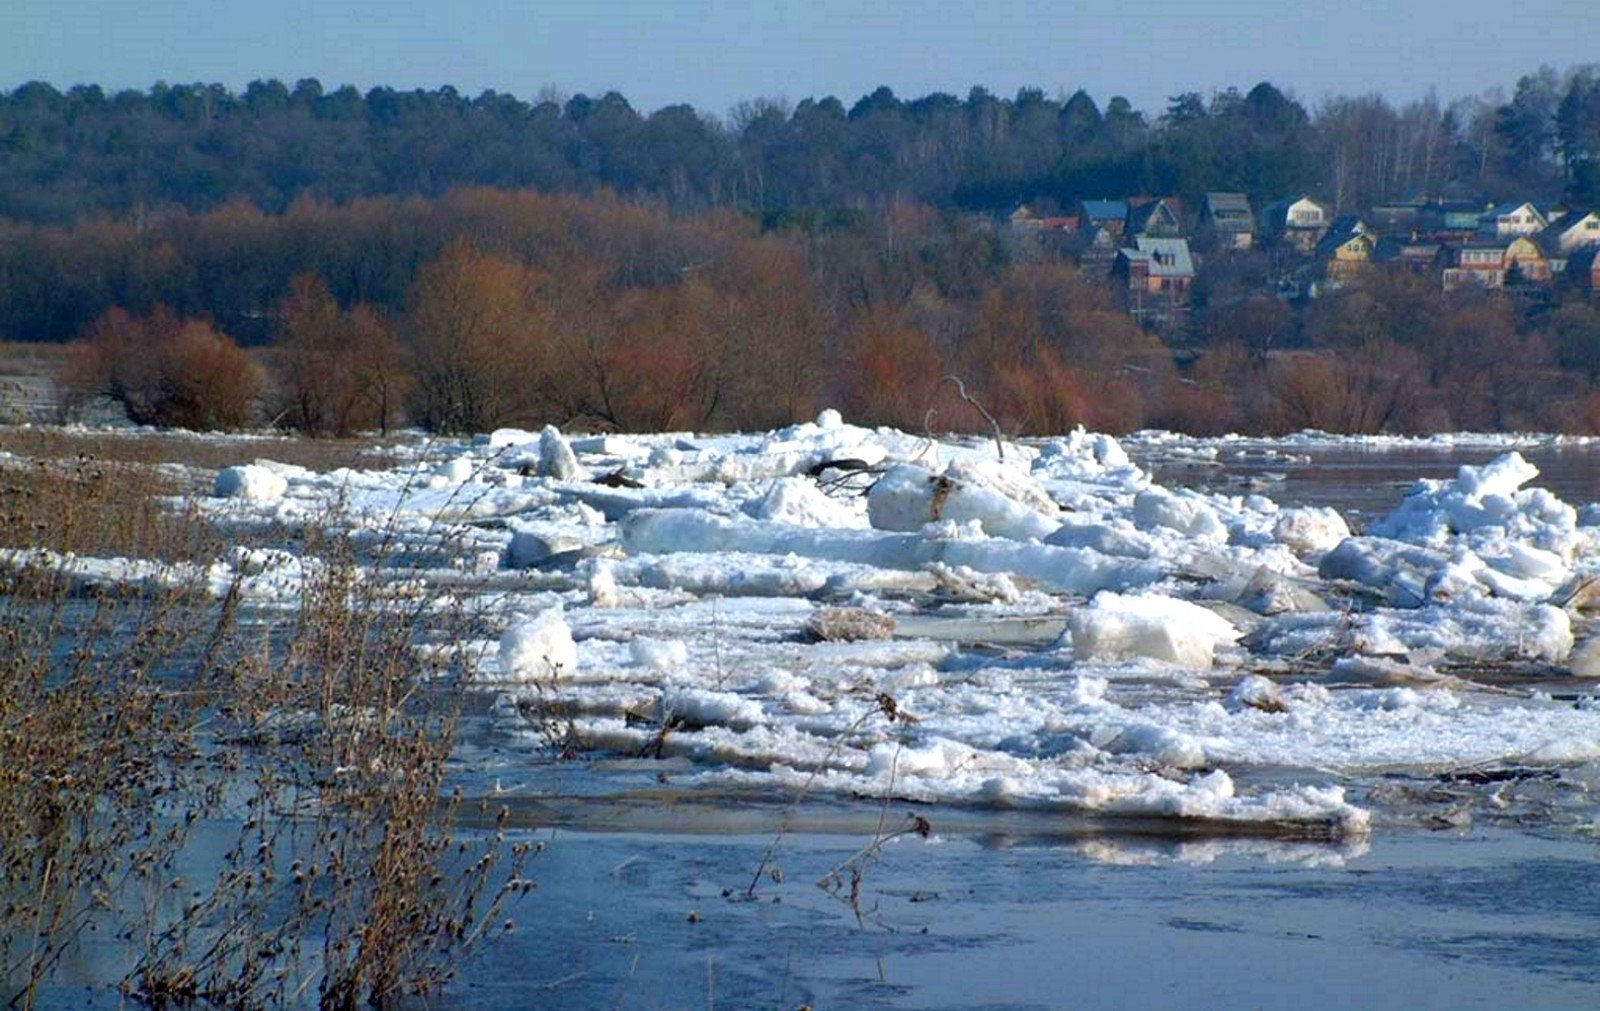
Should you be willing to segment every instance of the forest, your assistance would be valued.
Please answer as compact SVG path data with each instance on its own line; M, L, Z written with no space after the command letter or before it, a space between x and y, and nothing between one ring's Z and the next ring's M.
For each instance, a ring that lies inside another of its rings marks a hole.
M1319 194L1341 212L1407 194L1600 202L1600 69L1590 66L1559 73L1548 66L1517 81L1508 97L1499 89L1445 103L1433 95L1396 105L1377 94L1327 97L1309 108L1266 81L1242 91L1177 94L1163 110L1137 110L1122 96L1099 104L1082 90L1056 97L1028 88L1007 99L975 87L965 98L937 93L905 101L884 86L848 105L835 97L746 101L720 117L677 104L643 114L615 91L599 97L547 94L532 102L490 91L470 98L454 90L326 89L317 81L255 81L238 94L219 84L157 84L144 92L28 83L0 96L0 219L60 223L102 216L147 216L175 208L202 212L236 200L279 213L303 197L336 202L381 195L436 197L462 185L589 192L601 189L686 210L730 207L763 216L909 201L965 210L998 210L1019 200L1238 191L1263 201L1303 192Z
M1525 76L1510 97L1393 105L1378 97L1328 99L1311 112L1269 84L1209 96L1182 95L1152 118L1113 98L1102 111L1087 95L898 99L883 88L847 109L836 100L741 105L724 123L677 106L640 116L618 95L525 103L507 96L355 89L257 82L237 96L221 88L156 86L147 93L26 85L0 99L0 339L74 342L65 376L69 409L108 394L137 422L202 428L273 424L317 435L412 424L452 433L551 422L595 429L745 429L783 425L837 404L853 419L921 431L986 427L963 388L1013 433L1162 426L1189 431L1600 430L1600 308L1583 295L1532 301L1504 292L1442 292L1430 278L1384 272L1298 305L1272 297L1270 264L1259 252L1204 258L1183 330L1159 334L1138 326L1105 281L993 224L1018 196L1236 189L1266 196L1311 189L1346 207L1414 190L1586 199L1600 152L1600 73L1590 68Z

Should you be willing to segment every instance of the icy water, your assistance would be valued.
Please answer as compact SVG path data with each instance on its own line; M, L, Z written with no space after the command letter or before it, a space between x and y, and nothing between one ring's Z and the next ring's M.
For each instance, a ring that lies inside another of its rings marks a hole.
M637 788L637 796L514 805L516 824L547 824L540 893L515 912L518 928L472 968L450 1007L1189 1008L1363 1007L1368 1008L1592 1008L1600 994L1600 892L1593 806L1583 785L1514 784L1567 817L1534 819L1535 827L1461 827L1447 816L1457 800L1482 784L1374 776L1357 787L1364 803L1392 794L1418 825L1383 818L1371 839L1321 844L1267 839L1153 837L1104 819L927 807L934 838L901 837L864 866L857 914L836 874L874 838L879 818L895 829L908 808L814 801L787 812L779 798L756 804L676 797L650 780L663 770L617 763L602 771ZM1452 478L1462 464L1483 464L1501 450L1304 450L1288 459L1221 453L1216 463L1140 458L1159 482L1234 495L1260 489L1283 505L1335 506L1357 526L1389 511L1418 477ZM1544 472L1539 482L1574 504L1600 500L1600 450L1532 448L1523 453ZM963 624L948 618L902 619L902 633L971 641L976 631L1026 649L1061 634L1057 618ZM573 798L594 787L582 769L545 769L557 791ZM794 826L753 896L747 890L783 822ZM1582 687L1552 679L1550 691Z
M1335 507L1356 525L1389 512L1419 478L1445 479L1454 477L1462 465L1482 465L1504 452L1507 447L1478 447L1353 449L1348 447L1271 447L1266 444L1219 448L1214 458L1179 457L1159 447L1142 448L1132 443L1128 451L1160 483L1224 494L1262 493L1285 506L1301 505ZM1600 445L1555 445L1541 441L1519 447L1519 452L1541 471L1537 482L1573 505L1600 501Z
M855 851L859 840L837 835L791 837L781 853L782 883L765 881L751 900L744 890L771 839L763 837L561 833L549 840L538 893L515 911L516 929L478 960L444 1006L456 1008L1182 1008L1593 1008L1600 977L1593 955L1600 919L1594 844L1503 833L1389 836L1374 841L1370 850L1313 849L1250 842L1190 843L963 834L897 843L867 872L862 892L864 921L814 883Z
M1492 595L1481 613L1447 600L1422 608L1380 608L1382 586L1320 614L1250 614L1229 600L1203 597L1242 624L1278 632L1215 668L1097 660L1058 640L1095 591L1048 584L1070 570L1026 570L1050 591L984 600L982 576L1014 572L1049 550L1036 543L868 529L863 503L775 496L773 474L803 474L808 452L839 459L883 442L892 460L921 459L921 440L804 430L763 441L641 437L578 451L596 474L631 465L660 482L636 501L580 483L475 483L477 468L513 467L473 448L435 472L430 518L473 505L450 541L419 517L414 544L465 563L428 578L489 597L507 622L561 601L579 664L562 715L581 725L588 745L562 760L561 719L544 724L519 707L514 666L493 637L469 645L510 680L474 696L453 774L467 793L509 807L508 837L548 843L529 871L540 888L509 912L515 924L471 962L442 1005L459 1008L873 1008L1592 1007L1600 994L1599 763L1593 690L1516 623L1541 616L1534 603ZM1126 448L1159 486L1205 491L1233 529L1206 552L1192 550L1202 536L1128 518L1139 484L1081 444L1044 458L1035 473L1089 535L1135 542L1192 592L1283 559L1272 515L1241 503L1255 493L1287 506L1334 506L1358 533L1395 508L1418 477L1452 478L1505 452L1506 444L1370 449L1299 444L1133 441ZM1448 687L1329 680L1333 659L1310 650L1366 615L1368 642L1474 680ZM1600 499L1600 448L1536 443L1516 447L1542 471L1536 483L1576 507ZM899 624L889 643L813 643L804 632L813 610L838 601L887 608ZM512 521L527 520L563 552L591 557L512 571L501 565ZM292 473L288 499L221 504L241 516L295 517L338 487ZM1472 667L1431 644L1432 632L1513 647L1508 660ZM915 553L934 542L970 568L956 600ZM1285 688L1284 711L1238 704L1231 691L1261 672ZM922 722L885 728L873 694L892 691ZM380 475L358 489L391 515L394 480ZM876 850L874 840L905 827L912 811L928 819L928 839L909 833ZM1133 593L1142 555L1110 551ZM715 544L727 531L771 533L771 543ZM684 650L679 660L632 648L646 637ZM55 990L53 1007L81 1007L84 992ZM1325 593L1311 565L1288 573ZM965 442L948 448L959 459L985 450Z

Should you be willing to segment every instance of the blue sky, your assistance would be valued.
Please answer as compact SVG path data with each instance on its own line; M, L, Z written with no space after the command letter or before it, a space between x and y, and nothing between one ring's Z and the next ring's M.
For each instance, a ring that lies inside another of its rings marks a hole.
M1169 94L1271 80L1310 103L1330 93L1382 92L1400 100L1421 95L1432 85L1446 99L1503 86L1546 62L1559 68L1600 59L1600 3L1595 0L1337 0L1333 2L1162 0L989 0L983 3L817 0L380 0L0 0L0 89L41 78L63 88L78 83L144 88L155 81L218 81L236 88L257 77L316 77L325 85L431 87L450 83L469 95L491 88L531 98L547 85L568 93L619 90L644 111L680 101L719 115L743 98L837 95L848 101L884 83L906 98L939 89L961 95L977 83L1006 96L1022 86L1088 91L1102 102L1120 92L1144 108L1160 108Z

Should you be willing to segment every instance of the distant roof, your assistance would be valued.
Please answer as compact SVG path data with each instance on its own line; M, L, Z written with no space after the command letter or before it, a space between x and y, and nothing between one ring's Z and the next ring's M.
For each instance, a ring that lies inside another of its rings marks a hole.
M1150 219L1161 207L1166 207L1168 211L1181 226L1177 211L1167 200L1158 198L1133 207L1129 210L1127 218L1127 226L1130 231L1136 232L1143 231L1147 226Z
M1194 265L1187 239L1180 238L1153 238L1140 235L1136 240L1137 251L1149 257L1151 276L1161 277L1190 276L1194 275Z
M1210 192L1205 195L1206 202L1213 210L1228 209L1251 211L1251 206L1248 198L1244 193L1228 192Z
M1514 213L1526 206L1531 208L1542 216L1544 212L1535 205L1528 201L1514 201L1496 205L1487 216L1499 217Z
M1587 247L1572 253L1568 260L1568 273L1574 272L1593 271L1597 260L1600 256L1600 247Z
M1574 209L1555 222L1550 225L1548 230L1560 234L1567 232L1580 225L1592 215L1600 215L1600 209L1590 209L1578 210Z
M1103 219L1125 219L1127 215L1127 207L1125 202L1120 200L1082 200L1085 215L1090 218L1098 220Z
M1255 230L1255 217L1248 197L1241 193L1213 192L1205 194L1204 205L1214 230L1225 233L1249 233Z
M1531 236L1522 236L1533 242L1536 247L1547 257L1556 257L1562 255L1560 244L1562 230L1556 226L1550 226Z
M1391 236L1379 239L1374 249L1373 258L1380 262L1386 262L1405 259L1431 258L1437 256L1442 246L1436 242L1423 240L1415 241Z
M1272 230L1282 230L1287 224L1287 215L1289 210L1293 205L1302 201L1307 201L1326 211L1326 206L1306 194L1302 193L1275 201L1263 208L1262 216Z

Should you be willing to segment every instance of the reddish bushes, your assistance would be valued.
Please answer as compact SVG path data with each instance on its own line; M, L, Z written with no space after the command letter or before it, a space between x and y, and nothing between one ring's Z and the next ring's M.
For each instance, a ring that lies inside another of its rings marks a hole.
M275 357L281 402L280 419L306 435L343 435L374 428L386 431L396 417L410 383L409 364L403 348L383 318L371 306L359 305L348 312L342 310L319 274L301 274L294 279L290 294L280 306L281 329Z
M264 380L263 371L246 351L203 319L181 319L161 306L143 319L115 308L96 321L71 353L63 384L78 402L96 395L106 395L119 402L134 423L201 429L241 428L253 423Z
M920 433L937 420L929 415L938 405L947 365L927 334L888 311L864 313L848 336L843 381L845 407L851 418L865 424L885 424ZM944 419L940 427L953 427Z

